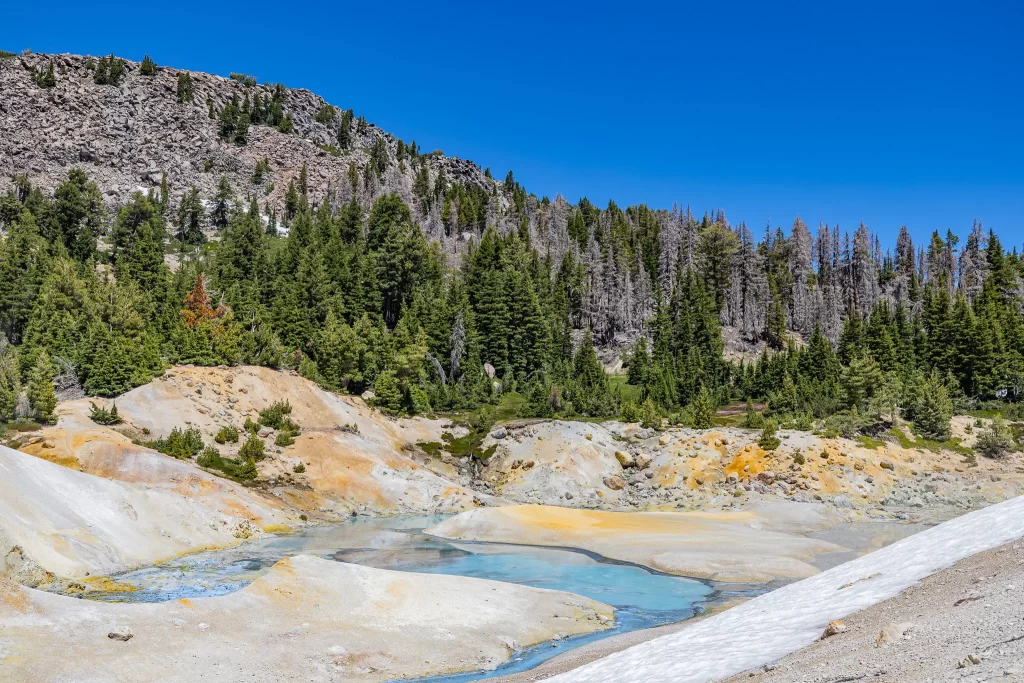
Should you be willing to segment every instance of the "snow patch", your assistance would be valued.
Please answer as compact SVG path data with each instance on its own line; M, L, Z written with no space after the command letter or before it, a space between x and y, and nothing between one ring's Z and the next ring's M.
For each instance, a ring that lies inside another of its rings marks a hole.
M1024 495L965 515L822 573L778 589L695 624L679 632L643 643L548 680L552 683L706 683L772 662L817 641L828 623L888 599L935 572L982 551L989 550L1024 536Z

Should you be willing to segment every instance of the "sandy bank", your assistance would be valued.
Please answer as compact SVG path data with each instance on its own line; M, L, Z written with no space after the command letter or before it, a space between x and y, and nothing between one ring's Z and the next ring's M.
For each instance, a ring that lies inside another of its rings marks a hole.
M387 571L301 556L278 562L271 572L237 593L221 597L148 604L94 603L0 582L0 624L4 636L0 654L0 679L26 681L101 680L164 681L280 681L378 681L432 674L493 668L508 659L512 651L556 637L592 632L611 625L612 607L571 594L471 578ZM134 636L127 642L109 638L109 633L130 633Z
M630 513L583 510L546 506L513 506L475 510L459 514L431 528L426 532L443 538L581 548L609 558L643 565L668 573L728 582L757 582L808 577L817 571L810 563L815 555L843 550L840 546L796 534L830 526L828 512L819 506L793 503L766 503L744 511L694 512L646 512Z

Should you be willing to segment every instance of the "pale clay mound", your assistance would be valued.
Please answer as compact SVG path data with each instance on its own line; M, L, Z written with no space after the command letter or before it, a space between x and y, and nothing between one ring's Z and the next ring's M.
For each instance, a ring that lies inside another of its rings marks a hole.
M207 548L230 546L259 532L244 518L220 513L209 506L169 490L149 485L110 480L76 471L0 446L0 550L3 554L0 573L31 584L56 585L67 579L86 581Z
M612 559L644 565L663 572L726 582L764 582L776 579L796 579L814 575L817 571L810 563L816 555L846 550L840 546L795 534L829 527L835 520L820 506L792 503L765 504L745 511L694 512L646 512L628 513L578 510L546 506L512 506L469 511L448 519L425 531L438 536L451 539L581 548Z
M367 407L360 398L335 395L296 375L259 367L205 368L185 366L172 369L160 377L115 399L125 424L114 428L104 428L89 421L90 399L61 403L57 427L44 429L42 440L23 449L42 458L108 477L157 483L164 480L172 459L131 443L121 432L131 431L140 439L164 438L175 427L196 427L226 457L233 457L240 444L215 445L213 437L223 425L241 427L247 417L258 421L258 411L281 399L292 404L291 418L303 429L295 444L282 448L274 445L275 432L264 435L268 458L259 464L261 479L269 482L273 496L262 496L263 505L338 516L352 513L452 512L474 507L474 498L487 500L456 481L460 472L449 463L414 460L415 443L440 440L443 431L451 430L447 422L422 418L395 420ZM191 463L180 463L210 482L219 478L203 474ZM307 470L300 475L292 471L301 462ZM110 401L91 401L109 406Z
M28 682L113 680L187 682L208 678L219 681L380 681L440 673L492 669L507 660L514 650L561 636L587 633L611 626L613 607L571 594L478 579L380 570L304 556L279 561L270 573L229 596L148 604L98 603L60 596L0 581L0 620L4 625L0 664L4 679ZM109 635L133 636L125 642Z

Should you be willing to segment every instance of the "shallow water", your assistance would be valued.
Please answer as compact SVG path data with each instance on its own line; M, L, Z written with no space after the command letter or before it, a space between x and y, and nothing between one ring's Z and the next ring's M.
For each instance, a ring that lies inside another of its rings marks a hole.
M144 602L222 595L237 591L266 572L281 558L304 554L385 569L475 577L571 592L616 606L615 627L598 633L553 641L519 651L510 662L491 672L437 677L428 680L456 683L526 670L555 655L588 642L624 632L680 621L694 616L704 602L719 596L711 586L699 581L657 573L638 566L610 561L582 551L491 543L453 542L423 534L422 530L443 518L434 516L407 516L388 518L360 518L343 523L306 529L299 533L265 537L228 550L204 552L114 577L119 581L134 586L137 590L88 595L91 599Z

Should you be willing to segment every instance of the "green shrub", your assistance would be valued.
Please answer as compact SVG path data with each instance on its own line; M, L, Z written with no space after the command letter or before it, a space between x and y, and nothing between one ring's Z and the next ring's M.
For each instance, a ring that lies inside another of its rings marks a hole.
M209 469L218 470L226 476L242 480L254 480L258 473L253 459L238 460L223 458L214 447L206 447L197 458L197 465Z
M778 427L776 421L770 418L765 421L764 427L758 443L761 448L767 451L775 450L781 443L778 437L776 436Z
M275 440L275 445L281 447L286 447L291 445L295 443L294 439L290 432L286 431L282 431L277 434Z
M744 427L752 429L761 429L764 425L764 418L763 414L755 409L752 401L748 398L745 410Z
M250 434L238 452L239 459L250 459L258 462L265 457L264 445L262 440L256 434Z
M269 407L259 411L260 423L273 429L282 429L285 423L286 416L292 412L292 408L289 402L286 400L273 402Z
M217 444L234 443L238 443L240 434L238 428L233 426L224 426L218 431L214 438Z
M639 422L642 418L641 410L638 404L631 400L625 400L621 406L621 420L626 423L634 423Z
M257 83L255 76L251 75L232 72L230 74L230 78L248 87L254 87Z
M259 430L260 426L259 422L254 422L247 416L243 424L243 430L246 432L255 432Z
M1009 428L1004 420L1000 415L996 415L989 426L982 431L978 436L975 448L985 456L991 458L1001 458L1015 447L1015 442Z
M812 415L806 413L802 413L795 418L794 423L795 429L802 431L811 431L813 427Z
M304 463L299 462L301 463L299 463L293 467L293 472L296 473L304 473L306 470Z
M166 439L160 439L149 443L148 446L164 454L180 459L190 459L199 453L203 447L203 442L201 433L197 428L191 427L184 430L175 427Z
M99 407L90 402L91 409L89 417L94 422L101 425L115 425L123 422L119 415L117 407L115 402L110 410Z

